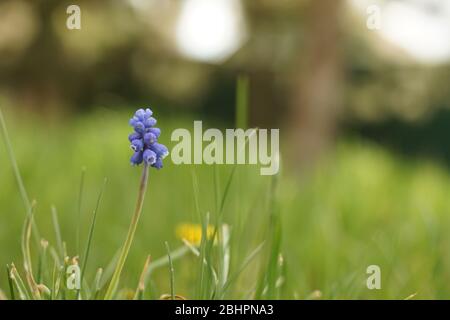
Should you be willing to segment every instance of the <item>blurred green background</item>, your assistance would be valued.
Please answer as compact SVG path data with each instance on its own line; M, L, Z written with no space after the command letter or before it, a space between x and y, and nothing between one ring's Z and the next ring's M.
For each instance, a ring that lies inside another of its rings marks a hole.
M282 298L307 298L318 289L324 298L404 298L416 293L418 298L448 298L450 291L449 194L450 134L450 6L446 0L419 1L247 0L76 1L81 10L81 30L69 30L66 25L68 1L2 1L0 5L0 106L4 112L15 153L30 198L37 200L36 219L43 237L54 243L50 206L58 208L63 237L71 257L79 254L85 243L90 219L104 177L109 178L100 208L87 277L92 278L97 267L106 266L123 242L136 197L140 170L129 166L128 119L137 108L151 106L162 130L161 141L171 147L170 134L174 128L191 128L194 120L203 120L203 127L231 128L235 126L236 83L239 75L248 78L248 127L280 128L282 164L276 196L282 224L282 253L287 271ZM198 176L201 212L215 212L213 166L175 166L167 157L163 171L152 171L142 220L124 272L122 287L135 287L147 253L156 258L165 255L164 240L174 249L183 243L174 235L178 223L199 222L194 203L193 176ZM259 166L238 166L225 207L225 220L232 230L232 265L234 269L265 238L270 221L268 202L272 177L259 176ZM25 213L4 144L0 144L0 265L20 260L20 235ZM193 297L195 258L189 255L175 262L177 293ZM263 261L257 258L244 272L229 293L229 298L246 298ZM169 292L168 271L164 267L152 275L151 297ZM367 265L380 265L382 273L382 290L368 290L365 285ZM371 30L366 23L373 15L366 10L375 3L380 10L381 29ZM78 216L78 192L82 167L86 167L81 220ZM223 191L232 167L219 165L220 185ZM76 247L76 224L82 225L81 249ZM6 290L6 276L0 275L0 288Z

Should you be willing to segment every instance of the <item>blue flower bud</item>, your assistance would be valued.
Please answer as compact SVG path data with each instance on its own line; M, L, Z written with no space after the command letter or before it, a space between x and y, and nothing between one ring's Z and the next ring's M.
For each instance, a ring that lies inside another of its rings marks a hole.
M128 138L131 143L133 140L140 139L141 137L141 135L139 133L135 132L133 133L131 133Z
M152 116L153 112L152 113L151 109L147 108L145 111L145 115L147 118Z
M141 139L136 139L131 142L131 146L132 150L136 151L134 152L142 151L144 147L144 144Z
M155 143L157 141L157 137L151 132L149 132L144 134L144 142L147 146L148 145Z
M146 163L151 165L155 163L157 158L157 157L156 153L149 149L146 149L143 153L143 158Z
M131 158L130 161L132 165L138 165L142 163L143 159L143 153L139 151L140 152L135 152Z
M138 133L139 133L143 134L145 131L145 126L142 122L138 121L134 126L135 131Z
M153 166L151 167L153 167L159 170L160 169L163 167L162 159L161 158L157 158L155 163L151 165Z
M146 118L145 117L146 113L145 113L144 109L138 109L135 114L136 117L140 119L138 120L142 120Z
M160 135L161 131L159 128L153 127L154 128L149 128L148 131L149 132L155 135L157 139Z
M139 120L135 115L134 117L133 117L129 120L129 124L134 127Z
M143 122L146 128L150 128L153 127L156 123L157 122L155 118L151 117L148 118L143 121Z
M168 154L168 148L163 145L158 143L154 143L150 145L150 149L154 151L157 154L158 158L165 158Z

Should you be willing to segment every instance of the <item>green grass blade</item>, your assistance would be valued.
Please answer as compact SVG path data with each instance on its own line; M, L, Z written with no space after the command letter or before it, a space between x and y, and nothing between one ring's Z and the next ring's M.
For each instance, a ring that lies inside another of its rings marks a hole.
M168 242L165 242L167 253L168 258L169 262L170 282L170 295L172 300L175 300L175 280L174 269L170 251L170 248Z
M125 241L121 249L117 264L108 287L104 297L105 300L111 300L114 296L120 281L121 274L129 253L138 225L142 211L144 203L146 190L147 190L149 174L149 167L146 163L144 166L139 186L138 196L135 209L129 227Z
M16 287L18 293L21 300L30 300L32 299L23 281L14 264L12 264L11 267L9 276L12 281Z
M94 209L88 237L82 264L81 279L80 278L81 283L82 283L86 269L92 242L97 216L97 214L99 207L107 181L105 177L103 185L98 196L95 209Z
M198 179L196 174L194 170L192 170L192 175L193 191L194 201L196 212L199 217L201 217L201 212L199 202L199 188Z
M135 293L134 300L143 300L145 288L145 277L147 273L149 265L150 265L151 258L149 255L146 260L142 271L140 276L138 285Z
M214 186L214 194L215 198L216 212L219 212L220 198L220 177L218 169L218 165L214 163L213 170L214 168L214 180L213 178Z
M56 300L60 298L61 296L61 299L65 299L64 283L63 282L65 278L65 274L66 267L63 265L59 265L59 262L55 259L54 269L53 271L51 297L52 300Z
M7 276L9 289L10 293L10 296L11 300L15 300L15 293L13 283L10 274L11 270L9 266L10 265L6 265Z
M200 280L199 293L197 296L201 299L206 297L207 287L208 283L205 278L207 274L206 272L208 263L205 263L209 256L208 253L208 241L207 237L203 236L207 233L207 228L209 224L209 213L208 211L202 220L202 234L200 246Z
M192 175L192 184L194 200L195 207L197 215L202 225L202 235L205 231L207 229L208 221L204 221L205 219L208 220L208 215L205 217L202 216L200 207L199 202L199 193L200 195L198 180L195 170L194 169L191 171ZM206 242L205 237L202 236L200 246L200 265L199 276L198 274L199 279L198 284L196 288L196 297L198 298L202 297L204 284L205 270L203 262L205 255L205 246Z
M183 238L182 240L184 244L185 244L187 248L188 247L193 254L198 257L200 256L200 253L198 249L195 245L191 243L187 240Z
M103 273L103 269L101 268L100 267L97 271L94 281L94 291L92 295L92 300L97 300L101 289L102 288L101 283L101 281Z
M164 256L154 261L149 265L145 278L145 285L148 282L150 277L154 270L165 266L169 264L169 260L168 256ZM192 251L191 250L188 246L183 246L178 248L171 252L171 258L172 262L173 262L184 256L188 253Z
M217 294L218 294L217 290L219 287L219 278L217 273L212 264L209 265L209 272L210 270L213 286L210 295L209 299L211 300L215 299ZM206 261L205 262L206 264Z
M276 201L276 194L278 181L278 177L276 174L272 179L268 193L269 205L269 214L270 218L269 225L270 249L266 268L262 270L259 284L256 293L256 299L266 298L267 299L274 299L276 294L276 286L280 271L279 264L279 257L281 253L281 242L282 238L281 223Z
M77 222L76 239L76 249L77 254L80 254L80 242L81 222L82 218L81 214L82 210L82 198L83 194L84 182L86 169L87 168L83 167L81 172L81 176L79 189L78 200Z
M21 196L27 213L31 210L31 204L18 166L13 150L11 142L9 135L1 108L0 109L0 124L3 138L5 143L8 156L10 160L16 181L18 185ZM33 220L33 232L35 240L37 245L39 245L40 239L39 233L38 229L36 225Z
M28 215L25 222L22 235L22 240L21 242L25 273L27 281L30 287L32 294L35 299L40 299L40 294L36 283L33 275L31 254L30 243L33 215L36 203L33 201Z
M115 267L117 264L118 259L121 251L120 247L115 253L112 258L106 266L106 267L103 271L102 279L100 285L102 289L107 283L109 279L110 279L114 272Z
M227 183L225 187L221 202L219 213L219 215L221 215L223 211L230 189L233 179L234 176L238 165L234 164L231 172L228 178ZM256 128L251 131L251 132L247 137L244 144L243 144L241 149L238 151L242 151L242 148L246 148L246 146L249 140L256 134L258 129Z
M1 108L0 109L0 124L2 128L2 133L6 147L7 151L13 170L16 180L18 184L19 190L27 212L30 210L31 204L26 190L21 176L19 168L16 161L11 142L9 135Z
M229 270L230 264L230 230L229 226L225 224L226 225L222 225L222 230L221 237L222 235L222 240L220 244L222 247L222 256L221 273L220 271L221 277L221 281L220 285L223 287L228 279Z
M219 215L221 215L223 211L226 201L227 197L229 193L230 187L233 180L233 178L235 174L237 166L235 165L234 165L230 174L227 181L221 201L219 212Z
M232 168L225 187L221 200L220 206L218 209L217 216L215 220L215 226L212 237L211 241L202 242L202 246L206 247L204 251L205 253L202 258L206 256L207 263L211 264L210 260L212 248L214 244L215 239L218 238L220 243L218 248L219 262L219 285L216 289L218 296L222 296L222 292L223 287L226 282L226 278L228 275L228 271L226 266L225 268L226 260L226 252L224 251L225 247L223 245L224 237L222 233L222 225L224 209L227 198L231 189L232 182L236 172L237 167L236 163ZM245 148L248 142L257 131L257 129L253 129L248 136L244 144L241 148ZM218 175L215 170L215 178L214 180L216 193L219 189L218 184ZM202 228L202 234L206 234L207 226L208 224L203 223ZM201 268L204 268L203 264ZM203 293L201 297L204 297Z
M56 241L59 252L59 258L63 261L65 257L64 254L64 247L62 237L61 235L61 231L58 219L58 214L55 206L52 206L51 209L52 217L52 221L56 238Z
M41 244L39 252L38 263L38 268L37 275L36 279L38 284L45 282L44 280L46 273L47 250L48 246L48 242L44 239L42 239L40 243Z
M52 283L50 300L54 300L57 298L56 285L57 281L57 277L58 271L57 273L59 263L57 259L54 260L54 265L52 273Z
M64 260L64 263L62 267L60 268L59 273L58 280L59 278L58 287L58 292L60 292L62 301L67 299L67 291L68 291L66 287L67 281L67 275L66 271L69 265L69 259L67 256Z
M222 298L226 291L230 286L239 276L252 261L257 256L264 246L265 242L263 242L255 248L246 258L242 264L239 268L234 274L229 277L223 288L222 294Z

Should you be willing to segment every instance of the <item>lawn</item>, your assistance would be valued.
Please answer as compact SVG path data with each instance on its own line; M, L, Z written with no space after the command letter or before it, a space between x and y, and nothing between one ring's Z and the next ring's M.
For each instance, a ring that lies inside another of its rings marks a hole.
M201 281L201 260L189 248L181 258L173 257L174 292L189 299L210 297L239 299L261 297L295 299L320 298L390 298L403 299L415 294L417 298L447 298L450 294L450 179L446 167L427 159L413 159L394 154L382 147L354 137L343 137L327 155L307 176L299 177L292 175L288 167L282 166L279 177L259 176L259 166L241 165L237 166L175 165L167 158L163 170L152 170L142 217L121 279L119 297L132 297L147 256L154 261L166 256L166 240L172 252L185 245L175 232L181 223L201 224L209 217L212 224L216 221L223 200L223 222L227 224L230 232L228 285L217 294L213 286L216 273L219 282L223 280L223 250L213 241L207 259L211 262ZM99 206L85 278L91 284L99 267L106 269L124 241L136 200L141 167L130 167L129 158L131 154L127 138L130 129L127 122L132 112L102 110L70 119L46 120L10 111L6 113L7 125L15 154L29 197L37 202L34 216L41 235L55 248L57 243L52 217L51 206L55 206L68 257L83 256L94 209L105 177L107 181ZM3 140L0 147L0 265L5 266L13 261L22 273L21 234L27 213L19 191ZM171 292L171 274L167 263L151 272L144 298L156 298ZM193 118L161 116L158 123L162 130L161 141L171 148L170 134L175 127L192 128ZM382 278L380 291L366 288L366 268L373 264L380 266ZM6 271L0 275L0 288L9 296ZM32 242L32 257L34 264L38 264L38 249ZM83 167L85 171L79 214L79 191ZM225 128L226 124L211 120L204 124ZM281 150L287 148L281 139Z

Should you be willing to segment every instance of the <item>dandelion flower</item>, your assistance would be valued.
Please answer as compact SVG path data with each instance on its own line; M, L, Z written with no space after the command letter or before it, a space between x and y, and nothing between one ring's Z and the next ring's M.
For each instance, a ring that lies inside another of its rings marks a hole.
M198 247L201 243L202 237L202 226L198 224L183 223L177 226L176 231L176 235L179 239L188 241L190 243ZM206 231L207 237L210 241L214 235L214 226L208 225Z

